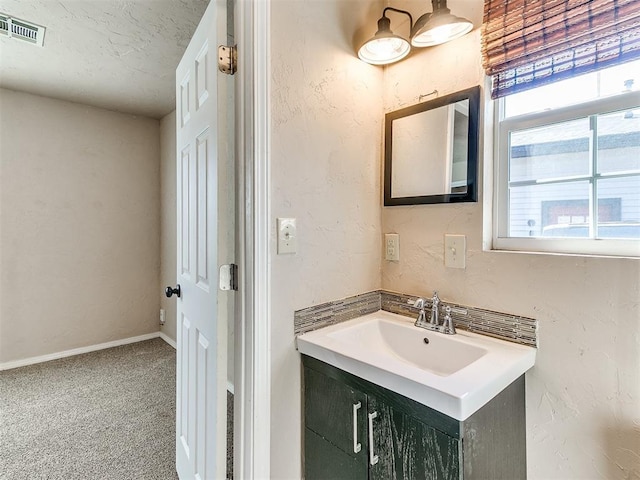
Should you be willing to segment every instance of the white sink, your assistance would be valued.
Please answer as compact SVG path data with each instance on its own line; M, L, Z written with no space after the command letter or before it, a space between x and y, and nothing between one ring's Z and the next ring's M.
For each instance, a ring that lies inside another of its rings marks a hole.
M461 341L454 335L446 335L417 328L405 317L386 319L381 315L373 314L377 316L369 321L356 321L345 324L331 332L327 332L328 337L342 343L357 346L364 349L372 349L379 353L384 352L391 357L409 363L414 366L440 376L448 376L464 368L488 353L486 348Z
M460 330L454 335L447 335L415 327L410 318L383 311L378 312L304 334L297 338L297 347L300 352L396 392L459 420L465 420L535 364L536 349Z

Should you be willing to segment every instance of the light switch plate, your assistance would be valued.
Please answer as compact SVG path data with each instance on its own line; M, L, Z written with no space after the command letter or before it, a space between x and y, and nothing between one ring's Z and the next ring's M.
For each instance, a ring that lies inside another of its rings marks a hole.
M297 235L296 218L277 218L277 254L295 254L297 250Z
M385 259L389 261L399 261L399 234L385 234Z
M445 234L445 247L444 258L446 267L466 269L466 237L463 235L459 235Z

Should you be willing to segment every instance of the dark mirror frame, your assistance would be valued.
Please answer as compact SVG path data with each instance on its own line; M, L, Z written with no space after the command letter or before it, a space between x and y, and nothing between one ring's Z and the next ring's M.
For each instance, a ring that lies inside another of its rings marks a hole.
M477 202L478 192L478 153L480 86L468 89L388 113L385 116L385 153L384 176L384 206L470 202ZM401 197L393 197L391 185L392 173L392 155L393 121L402 118L458 102L469 99L469 118L467 168L467 189L465 193L458 193Z

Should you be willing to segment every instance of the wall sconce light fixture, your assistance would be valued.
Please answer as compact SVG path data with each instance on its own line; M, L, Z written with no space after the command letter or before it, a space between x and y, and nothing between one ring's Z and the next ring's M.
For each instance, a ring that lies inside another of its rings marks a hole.
M385 16L389 10L408 15L410 20L410 30L413 23L413 19L410 13L403 10L396 9L391 7L386 7L383 11L383 15L378 21L378 30L375 35L361 46L358 52L358 57L365 62L376 65L382 65L392 63L401 60L409 54L411 49L411 45L408 40L401 36L394 34L390 28L391 20Z
M389 7L384 8L382 17L378 21L378 30L375 35L361 46L358 52L358 57L365 62L376 65L383 65L396 62L406 57L410 53L411 45L418 48L438 45L460 37L472 30L473 25L469 20L453 15L447 7L446 0L432 0L433 12L422 15L413 25L413 18L409 12ZM390 28L391 20L385 15L389 10L408 15L410 20L410 42L403 37L393 33Z
M422 15L416 22L412 28L411 37L411 45L418 47L423 47L434 46L460 37L471 31L473 27L473 23L464 18L458 17L450 13L450 9L446 6L446 0L432 0L433 12Z

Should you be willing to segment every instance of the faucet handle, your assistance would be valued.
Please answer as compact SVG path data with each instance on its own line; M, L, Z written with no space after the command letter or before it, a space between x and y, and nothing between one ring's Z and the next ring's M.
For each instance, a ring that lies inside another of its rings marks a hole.
M449 334L455 334L456 330L451 317L451 308L448 304L445 307L445 317L443 323L443 327L444 333Z
M407 300L407 303L417 308L423 309L425 305L425 299L420 297L413 301L411 299Z

